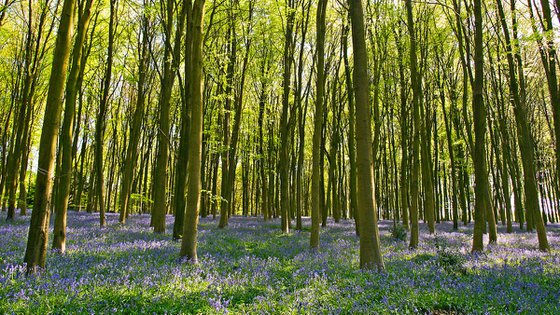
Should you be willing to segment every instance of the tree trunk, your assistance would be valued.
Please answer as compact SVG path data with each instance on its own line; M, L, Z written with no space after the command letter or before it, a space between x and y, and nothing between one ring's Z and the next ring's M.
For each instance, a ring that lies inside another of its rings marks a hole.
M173 227L173 239L179 239L182 237L185 209L185 198L187 177L189 138L190 118L191 84L189 68L192 61L192 36L190 35L192 31L192 0L188 0L183 3L182 8L186 17L187 35L185 42L185 75L184 94L182 97L182 111L180 135L181 135L175 169L176 168L174 194L174 205L175 219ZM178 27L183 28L184 21ZM176 41L181 41L176 38Z
M65 82L69 59L74 16L75 0L64 0L61 15L54 52L44 117L39 150L38 167L34 203L24 261L27 265L27 274L35 273L38 268L45 268L46 251L48 240L51 195L53 187L53 180L56 145L60 120L60 114Z
M539 244L539 249L543 251L548 251L549 247L544 224L539 205L535 166L535 149L533 145L534 142L527 119L527 113L523 67L518 45L515 43L516 49L515 55L518 65L519 82L521 86L521 94L516 73L516 67L513 54L512 52L514 48L511 41L503 8L502 0L497 0L497 5L506 46L507 58L509 74L509 85L511 97L517 129L517 136L522 160L525 198L525 202L527 209L527 213L532 215L538 236ZM514 0L511 5L514 6Z
M475 138L473 159L475 174L475 225L473 235L473 241L472 252L483 251L483 236L486 222L484 217L487 212L493 213L490 208L488 175L486 163L486 150L485 146L486 130L486 110L483 97L484 77L483 41L482 8L481 0L474 0L474 19L475 23L474 46L474 54L475 76L473 84L473 98L472 102ZM496 242L491 237L490 242ZM488 225L493 223L490 219Z
M376 267L379 271L383 270L384 266L380 248L379 234L376 211L376 201L373 192L374 188L372 140L371 133L371 104L369 98L369 81L367 71L368 67L363 11L361 0L350 0L350 13L352 25L352 34L354 53L354 86L356 105L356 134L357 158L356 162L357 170L357 191L358 211L360 211L360 268L369 269Z
M290 128L288 120L290 115L289 110L290 105L289 101L293 48L293 31L295 16L295 0L287 0L287 17L283 55L283 81L282 86L283 90L282 99L282 110L280 122L280 153L278 165L280 180L280 199L281 221L282 233L289 233L290 227L289 206L290 208L289 197L289 148Z
M410 186L410 208L411 230L409 248L414 249L418 247L418 241L419 191L420 171L420 146L421 126L420 117L421 97L421 87L418 81L416 47L416 38L414 28L413 9L411 0L406 0L407 22L410 40L410 60L411 82L413 93L413 139L411 157L411 164L412 170L409 182Z
M316 56L317 60L316 98L315 102L314 127L312 143L313 147L312 156L312 175L311 220L312 222L310 244L311 248L315 249L319 247L320 217L321 209L320 190L322 169L320 160L322 157L322 147L321 140L322 138L324 102L325 72L325 63L324 58L325 42L326 14L327 0L319 0L317 8L316 40L317 50Z
M68 208L72 168L73 156L72 152L74 124L76 104L78 75L82 73L81 68L86 66L82 62L82 57L84 44L90 19L93 0L88 0L79 16L78 23L77 35L74 43L72 59L72 64L67 83L64 115L62 128L60 136L60 146L61 164L60 173L57 174L58 182L55 204L55 218L53 244L53 249L59 250L61 253L65 253L66 241L66 230L67 212Z
M180 256L185 258L192 263L198 263L197 252L198 216L200 204L201 184L201 159L203 122L202 59L204 8L204 4L205 0L195 0L192 11L192 61L190 71L192 105L191 108L191 125L189 133L189 138L188 173L189 179L187 187L187 207L185 213L185 218L182 243L181 244Z

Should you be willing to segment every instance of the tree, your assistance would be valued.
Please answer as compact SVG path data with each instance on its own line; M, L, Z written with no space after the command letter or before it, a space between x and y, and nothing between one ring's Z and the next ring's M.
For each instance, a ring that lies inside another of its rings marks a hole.
M159 98L158 142L158 147L153 181L154 189L153 193L154 199L152 211L152 224L154 229L154 233L165 233L165 217L167 213L167 183L170 134L170 119L171 99L175 78L181 58L181 41L185 25L187 10L181 9L175 30L175 39L172 45L172 37L174 9L174 1L171 0L166 2L165 9L164 28L165 32L164 67L162 81L162 91ZM183 7L188 3L183 1Z
M75 0L64 0L62 9L53 58L43 125L39 149L38 168L36 183L34 203L24 261L27 265L27 274L34 273L40 268L45 268L46 252L48 241L51 194L53 187L54 164L59 125L62 100L67 70L70 57L70 48L74 19Z
M60 136L61 148L59 154L62 155L60 171L57 177L59 178L55 203L55 222L53 242L53 249L58 249L61 253L65 253L66 239L66 228L67 214L69 199L72 163L73 159L73 136L77 94L79 75L84 73L82 67L85 67L83 55L84 42L85 42L90 19L93 0L88 0L84 6L80 6L77 33L74 43L71 68L66 85L66 93L65 106L62 129Z
M528 215L531 215L537 230L540 250L545 251L549 250L549 247L544 224L539 205L535 167L535 159L534 154L535 150L533 144L534 142L529 125L527 121L527 115L525 89L525 84L522 60L518 45L514 49L509 32L502 3L502 0L497 0L497 6L506 46L506 53L509 77L510 99L513 106L515 120L517 128L517 136L522 160L525 200ZM517 63L517 68L514 59L514 51ZM516 0L512 0L513 7Z
M472 252L483 251L483 234L485 230L486 221L484 217L486 212L490 212L493 217L493 212L489 208L491 205L489 200L488 187L488 175L486 161L486 151L485 147L486 135L486 110L483 97L484 77L483 41L482 8L481 0L474 0L474 4L473 9L475 22L474 47L474 62L475 72L474 81L472 89L472 102L474 126L475 138L473 158L475 175L475 208L474 213L475 223L473 235L473 241Z
M325 20L327 0L319 0L317 8L317 23L316 28L317 40L317 51L316 55L317 61L317 68L316 93L314 121L313 144L312 194L312 212L311 216L312 222L312 226L310 244L311 248L319 248L320 219L321 207L320 196L321 174L322 170L320 160L322 157L322 148L321 139L324 105L325 71L324 66L326 21Z
M367 56L363 10L361 0L350 0L350 13L352 28L352 38L354 54L354 76L353 84L355 93L356 115L356 146L357 152L356 156L357 176L357 204L360 220L359 224L360 234L360 268L367 269L376 268L381 271L384 267L380 248L379 233L377 224L376 201L373 192L374 187L372 142L371 137L371 104L369 100L369 94L367 68L368 63Z
M185 218L182 243L181 244L180 256L185 258L192 263L197 263L197 235L198 217L200 205L201 185L200 179L201 175L202 131L203 116L202 71L202 56L204 8L205 0L195 0L192 11L193 22L192 37L192 60L190 72L192 104L191 111L191 125L189 135L188 175L187 198L187 206L185 214Z
M411 177L409 182L410 186L410 210L411 230L409 247L413 249L418 246L418 223L419 205L418 207L419 197L420 161L420 140L421 134L420 107L422 106L420 101L421 97L421 86L418 79L417 68L416 43L416 37L414 29L414 24L411 0L406 0L407 18L407 24L409 32L410 42L410 55L411 83L413 91L413 115L412 119L413 127L413 133L411 158L412 168Z
M280 122L280 151L278 165L280 180L280 199L281 225L283 233L289 233L290 227L289 204L289 147L290 149L289 140L291 129L288 120L290 104L289 104L293 49L293 33L295 14L295 0L286 0L286 22L282 63L283 67L282 96L282 106Z

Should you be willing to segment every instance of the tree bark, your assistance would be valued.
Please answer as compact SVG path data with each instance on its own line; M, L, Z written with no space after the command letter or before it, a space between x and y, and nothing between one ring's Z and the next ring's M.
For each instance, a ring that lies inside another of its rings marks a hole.
M356 105L356 134L357 158L356 162L357 170L357 205L360 212L360 268L365 269L371 269L375 267L380 271L384 269L383 261L380 248L379 233L377 224L376 203L374 194L373 159L371 128L371 104L369 98L368 76L367 71L368 67L363 10L361 0L350 0L350 12L352 28L352 36L354 52L354 86Z
M483 39L482 10L481 0L474 0L474 17L475 23L474 46L474 59L475 73L472 91L473 95L472 105L473 109L474 130L475 135L473 161L475 173L475 225L473 235L473 241L472 252L483 251L483 235L485 228L486 222L484 218L485 213L492 212L488 192L488 175L486 161L486 150L485 146L486 130L486 110L483 97L484 78ZM496 242L490 236L490 242ZM488 225L493 223L490 219Z
M317 60L317 70L316 89L315 110L313 124L314 127L312 143L313 147L312 156L312 175L311 220L312 222L310 244L311 248L315 249L319 247L320 217L321 209L320 190L322 170L320 160L322 157L322 146L321 142L324 105L325 69L324 53L325 47L325 33L326 23L325 16L326 14L327 0L319 0L317 8L316 40L317 50L316 56Z
M78 76L84 72L80 69L85 66L82 62L82 57L84 44L91 15L91 11L93 0L88 0L85 5L78 20L78 24L77 35L74 43L71 69L67 81L64 116L60 139L61 168L59 174L57 174L58 182L55 204L55 221L53 235L53 249L59 250L61 253L65 253L66 243L66 230L67 212L68 208L72 168L73 156L72 152L74 124L76 104Z
M34 273L39 269L45 267L46 253L48 239L51 195L53 187L54 164L60 117L61 107L70 54L70 48L74 18L75 0L64 0L55 46L48 91L42 132L40 142L35 197L24 261L27 265L27 274Z
M204 8L205 0L195 0L192 11L193 22L192 37L192 67L190 72L192 105L191 110L191 124L189 135L188 176L189 179L187 187L187 204L180 255L192 263L197 263L197 245L198 223L198 216L200 204L201 184L201 159L203 122L202 59Z

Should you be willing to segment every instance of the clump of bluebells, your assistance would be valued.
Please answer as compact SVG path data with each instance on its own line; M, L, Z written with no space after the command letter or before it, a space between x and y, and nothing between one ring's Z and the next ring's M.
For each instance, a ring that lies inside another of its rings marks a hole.
M309 231L294 231L288 235L281 235L279 221L262 222L262 218L231 218L229 226L225 230L216 229L217 222L207 217L201 220L199 238L199 265L185 264L178 257L180 243L170 239L173 217L168 217L167 235L153 234L149 227L150 217L145 215L132 216L125 226L118 224L118 215L108 214L108 227L98 228L98 216L71 212L68 219L68 243L66 255L48 252L47 269L38 275L25 277L25 267L21 263L26 240L29 218L19 218L13 223L0 222L0 314L22 313L41 314L55 313L174 314L288 314L300 313L347 314L560 314L560 226L548 225L548 237L552 248L550 254L536 251L536 235L523 232L508 234L501 231L498 244L489 246L482 254L470 255L472 226L463 226L456 232L449 223L437 224L436 235L430 235L425 226L421 226L419 249L409 250L406 243L394 237L393 221L380 221L382 247L386 269L382 272L365 272L358 269L358 244L353 221L330 222L321 232L321 246L319 251L309 251Z

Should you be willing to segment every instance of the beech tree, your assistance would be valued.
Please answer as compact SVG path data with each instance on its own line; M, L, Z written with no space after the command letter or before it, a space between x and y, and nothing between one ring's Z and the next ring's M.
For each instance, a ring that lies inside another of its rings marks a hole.
M70 55L70 48L73 31L75 0L64 0L61 13L49 83L49 87L39 150L38 168L34 203L24 261L27 265L27 273L34 273L40 268L45 268L46 252L48 240L51 195L53 188L53 180L56 144L58 136L62 100Z
M373 168L374 170L371 134L370 107L367 68L367 57L363 13L361 0L351 0L350 5L350 13L352 28L352 39L354 50L354 73L353 82L355 94L356 108L356 136L357 158L356 162L357 170L357 205L360 219L359 223L360 237L360 267L364 269L376 268L381 271L384 267L380 248L379 233L377 222L375 195L373 195L374 185Z

